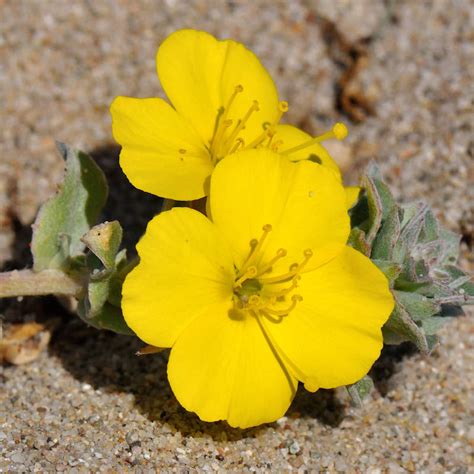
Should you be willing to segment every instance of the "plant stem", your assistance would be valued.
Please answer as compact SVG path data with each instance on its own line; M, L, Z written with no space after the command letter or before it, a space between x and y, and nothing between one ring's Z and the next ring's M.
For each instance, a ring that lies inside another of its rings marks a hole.
M79 296L84 287L79 280L59 270L49 269L38 272L28 270L15 270L8 272L0 273L0 298L11 297L46 295L50 294L72 296Z

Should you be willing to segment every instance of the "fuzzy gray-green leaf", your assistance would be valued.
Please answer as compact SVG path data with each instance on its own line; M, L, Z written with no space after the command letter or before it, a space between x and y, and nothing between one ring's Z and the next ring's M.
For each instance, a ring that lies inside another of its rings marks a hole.
M87 246L101 261L107 270L112 270L115 266L115 261L122 239L122 229L118 221L113 221L96 225L85 234L81 239Z
M78 314L86 323L98 329L104 329L112 331L119 334L128 335L134 335L133 331L126 324L120 309L114 306L109 303L105 303L96 313L92 315L87 307L87 300L80 300L78 307Z
M348 240L348 244L358 251L362 253L367 256L371 256L370 255L371 250L369 245L365 239L365 232L357 227L352 230Z
M375 259L380 259L391 260L392 258L393 250L400 235L400 223L397 207L392 207L387 216L383 218L382 225L373 242L371 257Z
M393 343L397 344L404 341L411 341L417 346L420 351L426 354L429 352L428 344L423 330L416 324L402 305L397 301L396 306L389 319L382 329L384 337L384 342L389 344Z
M427 336L431 336L436 334L442 326L451 320L451 318L445 317L432 317L428 319L427 319L422 322L422 327L424 331Z
M438 304L432 299L414 292L394 291L396 299L406 310L412 316L415 321L421 321L427 319L436 314L440 311L440 305Z
M107 184L103 172L87 154L59 143L58 148L66 162L66 169L64 179L56 195L42 205L33 227L33 235L31 247L34 261L34 270L38 271L50 268L67 269L68 258L78 256L84 250L84 244L80 239L96 221L105 203L107 196ZM64 242L68 242L65 249Z
M372 259L372 261L384 274L390 282L392 287L393 282L397 279L400 274L402 270L402 265L394 263L387 260Z

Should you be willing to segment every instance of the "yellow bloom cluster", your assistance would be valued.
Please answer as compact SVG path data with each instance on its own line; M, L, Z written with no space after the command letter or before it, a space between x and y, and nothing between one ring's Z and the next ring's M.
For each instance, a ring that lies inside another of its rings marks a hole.
M358 188L343 188L340 170L320 142L330 138L344 139L348 131L343 124L336 124L330 132L314 138L293 126L278 124L289 105L280 100L273 81L255 55L240 44L231 40L219 41L203 31L181 30L168 37L157 51L158 77L172 105L159 98L141 99L118 97L111 106L114 138L122 145L120 164L135 187L169 199L194 200L208 196L207 215L182 207L163 212L152 220L137 247L141 261L124 282L122 307L127 324L146 344L171 349L167 375L179 403L206 421L226 420L232 426L244 428L275 420L285 414L301 381L309 391L354 383L365 375L379 355L383 342L381 331L394 306L386 278L369 259L346 245L351 226L347 210L357 197Z

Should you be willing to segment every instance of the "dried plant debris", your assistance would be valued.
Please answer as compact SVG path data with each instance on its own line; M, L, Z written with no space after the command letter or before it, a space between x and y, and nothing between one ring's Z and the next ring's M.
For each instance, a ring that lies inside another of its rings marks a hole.
M362 71L368 67L369 59L367 45L370 39L366 38L361 39L356 42L351 43L332 21L320 17L319 20L321 26L323 37L328 46L328 53L331 58L343 71L336 83L337 95L336 101L338 107L352 120L356 122L363 122L370 116L375 115L375 108L371 100L366 96L358 79Z
M18 365L26 364L36 360L39 356L47 347L51 339L52 331L56 324L54 320L48 323L28 322L20 324L14 324L8 327L1 336L0 341L0 362L4 361L11 364Z

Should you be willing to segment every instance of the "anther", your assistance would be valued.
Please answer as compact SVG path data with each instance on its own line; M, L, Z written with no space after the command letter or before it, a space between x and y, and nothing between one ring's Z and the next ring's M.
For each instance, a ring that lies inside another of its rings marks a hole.
M244 89L242 85L241 84L237 84L239 85L236 85L234 91L235 89L235 93L239 93L243 92Z
M254 249L258 243L258 240L256 239L252 239L249 244L252 250L253 249Z
M302 272L301 271L306 265L310 259L313 255L313 253L311 249L306 249L304 252L304 259L301 263L298 268L298 272Z
M256 267L254 266L249 266L243 274L236 280L234 284L234 288L237 288L241 286L244 281L253 278L257 275L258 271Z
M229 153L231 154L236 152L239 148L244 148L245 146L245 142L241 137L237 138L236 142L232 149L231 149Z
M248 305L253 306L259 306L260 302L261 301L259 296L257 295L252 295L249 297L248 304Z
M185 154L187 150L185 149L180 149L178 150L180 154Z
M271 146L271 150L275 152L277 152L279 147L283 145L283 140L278 140Z
M287 101L280 101L278 105L278 110L282 113L286 113L288 111L289 107L289 105Z

